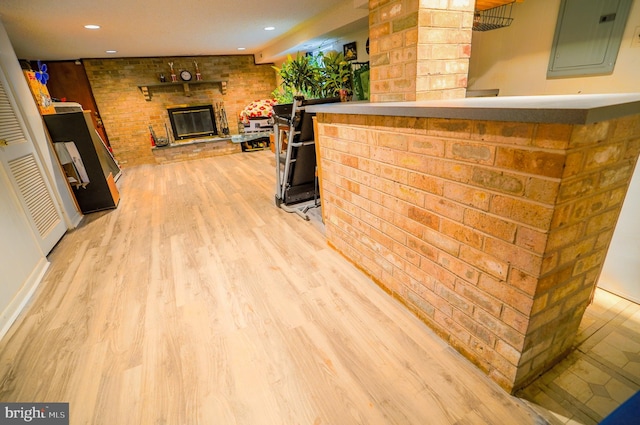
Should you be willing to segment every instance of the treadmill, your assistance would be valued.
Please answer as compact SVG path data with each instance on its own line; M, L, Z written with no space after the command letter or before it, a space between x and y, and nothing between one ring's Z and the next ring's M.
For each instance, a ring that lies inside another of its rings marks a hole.
M296 213L306 220L310 220L307 214L308 210L319 206L316 154L315 149L315 140L313 126L313 114L305 110L306 106L327 103L340 102L339 97L331 98L306 100L297 96L292 104L274 105L274 124L276 167L276 182L275 205L288 212ZM282 153L282 146L286 134L287 140L286 152Z

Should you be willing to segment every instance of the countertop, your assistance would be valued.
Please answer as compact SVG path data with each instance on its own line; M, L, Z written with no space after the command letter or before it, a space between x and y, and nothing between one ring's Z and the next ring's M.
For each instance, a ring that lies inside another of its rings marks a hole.
M555 123L572 124L588 124L640 113L640 93L621 93L619 94L595 94L561 95L487 97L443 100L404 102L383 102L377 103L357 102L332 103L306 106L306 111L320 113L417 117L425 117L516 122Z

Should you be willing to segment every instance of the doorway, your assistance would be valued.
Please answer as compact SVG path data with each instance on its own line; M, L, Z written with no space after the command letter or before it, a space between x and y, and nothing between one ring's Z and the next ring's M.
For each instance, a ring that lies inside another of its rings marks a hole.
M95 101L87 75L82 61L77 60L75 61L59 61L47 62L49 78L47 87L52 98L64 100L78 103L82 106L84 110L90 110L93 123L100 136L109 150L111 149L106 130L103 125L97 105ZM32 63L31 66L37 69L37 65Z

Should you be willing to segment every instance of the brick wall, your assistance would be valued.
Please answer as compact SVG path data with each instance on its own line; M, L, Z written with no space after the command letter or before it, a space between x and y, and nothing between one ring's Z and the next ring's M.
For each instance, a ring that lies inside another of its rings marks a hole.
M600 273L640 150L640 115L602 122L591 125L559 128L561 132L555 140L545 135L541 147L548 149L561 149L566 142L566 151L562 173L553 212L549 219L549 232L533 302L527 337L519 367L517 380L525 381L537 375L537 371L552 366L557 356L569 350Z
M249 103L255 100L269 98L276 86L275 73L270 65L255 65L251 54L232 56L214 56L112 59L92 59L84 60L87 75L116 158L123 167L155 162L151 149L148 125L152 125L158 136L164 136L164 125L170 126L166 108L175 105L213 104L224 101L231 133L237 133L237 114ZM222 95L219 84L194 85L190 87L191 96L185 96L182 84L151 89L151 100L147 102L137 86L159 82L159 74L164 73L169 80L169 62L174 62L175 70L188 69L195 76L193 60L197 61L203 80L228 79L226 95Z
M370 0L370 26L371 98L373 102L394 101L406 101L465 97L471 44L474 4L474 0L429 0L425 1L407 0Z
M640 116L583 126L319 114L319 125L327 238L332 245L419 316L453 346L510 392L560 359L570 347L604 259L640 147Z

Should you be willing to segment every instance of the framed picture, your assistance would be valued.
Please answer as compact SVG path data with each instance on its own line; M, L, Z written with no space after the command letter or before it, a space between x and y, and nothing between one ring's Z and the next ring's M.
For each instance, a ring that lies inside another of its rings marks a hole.
M343 52L345 60L350 61L357 60L357 53L356 42L352 42L343 45Z

